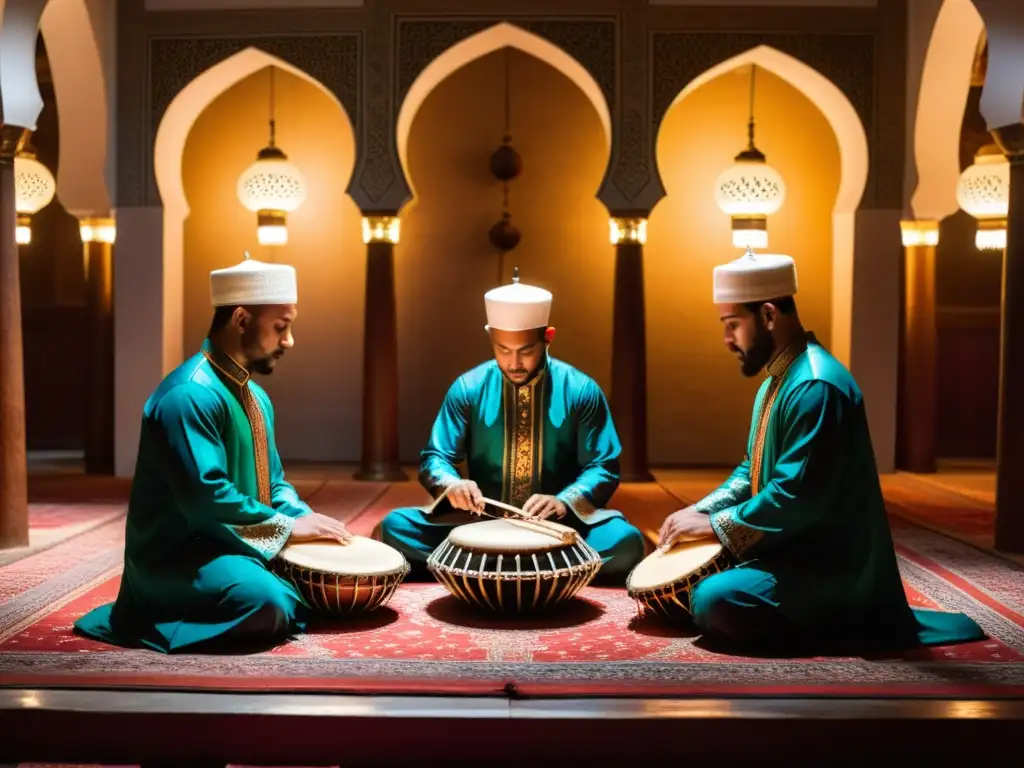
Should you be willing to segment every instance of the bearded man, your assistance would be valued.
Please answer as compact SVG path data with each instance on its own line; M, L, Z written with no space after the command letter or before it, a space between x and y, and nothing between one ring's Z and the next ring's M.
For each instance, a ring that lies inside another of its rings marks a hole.
M556 519L575 529L603 558L598 580L621 583L646 551L642 534L618 511L604 508L618 487L620 444L606 398L594 379L548 353L555 331L548 323L553 294L540 288L519 283L517 268L512 283L486 293L487 331L495 357L458 377L448 391L421 457L419 480L436 501L428 508L402 508L391 511L379 526L375 536L404 553L415 569L409 578L424 578L427 558L455 526L478 520L488 497L521 508L529 517ZM463 478L456 467L465 462L468 476Z
M294 343L292 327L297 315L296 273L292 267L249 260L232 268L213 271L210 277L214 319L201 350L168 375L145 403L138 456L127 513L124 572L116 602L95 609L75 623L76 630L91 638L116 645L148 648L165 653L247 649L271 645L304 628L309 609L294 588L269 570L269 561L288 543L322 539L346 543L352 538L341 523L312 511L285 479L274 436L274 412L268 394L251 379L253 374L269 375Z
M943 644L983 639L983 630L965 615L909 608L898 568L873 451L863 397L850 372L803 327L796 309L797 276L794 261L788 256L755 254L749 249L742 258L714 269L714 300L724 328L725 347L738 357L743 375L752 377L767 369L768 376L756 395L746 457L721 487L697 503L668 517L661 528L661 546L716 538L731 554L737 566L703 579L691 595L693 621L703 633L738 646L787 651L809 647L902 647L918 644Z

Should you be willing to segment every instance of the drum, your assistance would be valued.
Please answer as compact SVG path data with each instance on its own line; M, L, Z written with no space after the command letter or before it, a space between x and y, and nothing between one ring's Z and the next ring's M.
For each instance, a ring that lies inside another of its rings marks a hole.
M410 571L410 566L403 554L393 547L369 538L356 536L347 544L324 542L297 543L286 546L272 562L274 572L293 585L303 598L318 612L329 615L346 616L370 612L385 605Z
M471 605L494 612L523 613L541 612L573 597L594 578L603 563L600 555L569 527L544 520L542 526L532 522L512 519L493 519L455 527L442 544L428 558L427 567L455 597Z
M690 598L693 590L700 581L708 576L728 569L732 563L731 555L718 541L703 540L678 544L666 552L659 549L637 564L627 578L627 594L638 602L641 610L650 610L672 621L692 621Z

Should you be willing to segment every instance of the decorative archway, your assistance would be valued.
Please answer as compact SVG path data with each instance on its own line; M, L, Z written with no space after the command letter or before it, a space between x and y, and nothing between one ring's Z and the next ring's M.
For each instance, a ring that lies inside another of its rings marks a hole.
M910 203L915 219L939 221L957 211L956 188L961 171L960 162L961 126L970 88L972 68L979 39L984 30L983 20L971 0L945 0L936 18L925 58L914 124L914 153L917 181Z
M507 22L501 22L461 41L446 50L429 64L419 75L409 89L399 110L396 123L396 142L399 159L413 198L415 194L413 182L409 177L407 152L410 132L417 113L431 92L450 75L470 62L506 47L513 47L550 65L570 79L586 96L596 110L602 125L610 153L612 142L612 121L610 109L598 83L582 64L562 49L541 37Z
M184 246L183 242L184 224L189 212L182 171L182 159L187 138L197 118L220 94L250 75L269 66L274 66L313 84L333 101L351 123L351 119L341 102L326 86L297 67L254 47L249 47L227 58L203 72L178 93L168 106L158 127L154 143L153 169L158 191L163 205L164 313L165 370L182 358Z
M730 58L707 70L687 84L673 101L673 106L706 83L730 71L754 63L786 81L813 102L825 117L836 137L840 153L840 183L833 211L832 254L832 308L831 351L846 364L850 364L852 340L854 248L854 218L865 190L869 167L869 156L867 135L857 112L844 93L833 83L813 68L793 57L769 46L762 45Z
M88 6L84 0L49 0L40 19L40 29L47 46L47 51L62 130L59 135L60 161L56 176L58 197L66 211L80 218L110 216L112 196L109 171L111 114L103 61L98 42L104 32L102 25L110 20L93 15L105 12L100 6Z

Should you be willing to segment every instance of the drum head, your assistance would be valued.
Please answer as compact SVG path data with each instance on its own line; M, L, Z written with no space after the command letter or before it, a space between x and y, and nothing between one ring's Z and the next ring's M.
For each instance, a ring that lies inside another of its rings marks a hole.
M628 589L645 590L655 589L681 580L698 568L712 560L722 552L722 545L716 541L705 540L678 544L667 552L656 551L637 564L629 578Z
M349 576L375 576L391 574L401 569L404 563L404 557L399 551L384 543L365 537L355 536L348 545L332 542L320 542L298 543L286 546L278 557L296 566L333 574Z
M449 541L456 546L472 551L498 554L513 553L530 553L545 552L565 546L562 540L553 535L541 531L527 523L513 520L495 519L457 526L449 534ZM559 531L575 532L570 527L548 521L544 522Z

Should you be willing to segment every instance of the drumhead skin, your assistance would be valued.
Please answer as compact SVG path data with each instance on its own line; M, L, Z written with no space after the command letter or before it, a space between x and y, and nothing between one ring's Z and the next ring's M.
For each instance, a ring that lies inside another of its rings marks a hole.
M718 541L703 540L676 545L667 552L656 551L637 564L629 576L627 586L628 590L652 590L678 581L720 554L724 548Z
M384 543L365 537L355 536L349 544L343 545L339 543L326 541L320 542L297 543L288 545L279 553L278 558L298 567L339 575L368 577L391 574L402 569L405 565L405 559L399 551Z
M534 553L545 552L563 547L565 543L553 535L547 534L525 524L518 524L514 520L494 519L457 526L450 532L449 539L453 545L469 551L499 554L514 553ZM559 530L574 533L570 527L548 521L544 523Z

